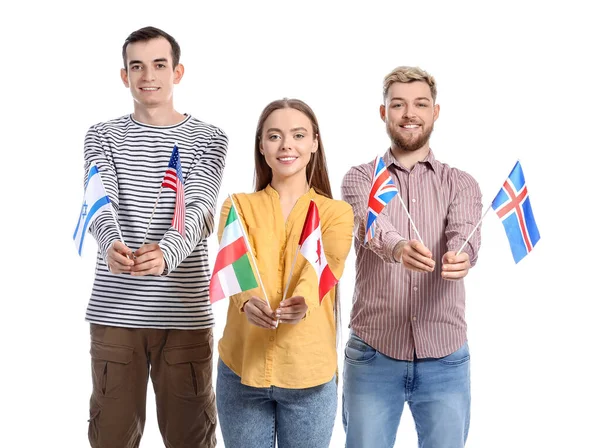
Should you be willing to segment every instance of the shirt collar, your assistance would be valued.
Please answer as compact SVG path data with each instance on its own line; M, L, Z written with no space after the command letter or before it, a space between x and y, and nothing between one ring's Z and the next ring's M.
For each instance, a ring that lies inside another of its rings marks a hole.
M384 162L386 167L388 168L392 165L396 165L399 169L406 169L399 164L393 155L391 148L388 148L383 157ZM435 173L437 166L437 162L434 155L432 150L430 149L428 155L421 161L417 163L427 164Z
M274 198L275 198L279 199L280 197L278 192L269 184L265 187L265 189L264 190L266 194ZM304 197L308 196L309 199L314 199L317 195L317 194L313 188L311 187L308 192L303 195L298 199L304 198Z

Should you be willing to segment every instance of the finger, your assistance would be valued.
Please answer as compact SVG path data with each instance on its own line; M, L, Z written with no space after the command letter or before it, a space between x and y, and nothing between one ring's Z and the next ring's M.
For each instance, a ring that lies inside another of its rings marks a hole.
M108 256L107 259L107 265L109 266L109 270L113 273L130 272L133 262L123 257L119 257L125 261L125 264L121 263L117 258L116 260L114 256Z
M147 253L140 255L136 255L135 265L136 263L136 265L143 264L143 263L155 260L159 258L156 253L157 252L147 252Z
M435 262L429 259L432 264L427 263L423 262L423 258L418 258L408 257L405 263L414 269L423 272L432 272L435 266Z
M413 259L424 265L429 267L434 268L435 264L435 261L431 258L429 258L419 253L413 252L411 255Z
M274 313L273 311L267 303L263 300L256 298L255 300L251 300L252 304L264 314L272 318L274 317Z
M463 263L459 263L449 264L450 263L443 264L442 269L444 271L449 271L447 272L454 271L462 271L468 268L468 264L464 262Z
M123 243L122 241L117 240L113 242L112 247L114 250L120 253L125 254L130 253L132 252L130 248Z
M152 275L160 275L162 272L160 263L156 260L152 260L141 264L140 265L136 265L131 268L131 274L135 276Z
M111 260L113 262L123 266L132 266L135 262L127 257L126 255L116 251L117 250L113 250L109 253L107 258Z
M157 267L158 267L158 260L154 259L150 259L150 260L140 262L136 261L135 265L131 268L133 272L137 272L151 269Z
M265 314L258 308L254 304L248 303L245 308L247 316L251 323L253 323L264 328L275 328L276 323L270 316Z
M280 302L279 307L281 308L298 305L298 304L302 304L306 303L304 297L300 296L293 296Z
M418 241L413 240L409 246L411 248L416 251L420 255L426 258L431 258L432 254L430 250L423 244Z
M301 320L301 318L297 319L293 319L287 320L281 319L279 322L282 324L296 324L300 322Z
M286 313L282 313L279 317L280 322L284 322L290 320L300 320L305 316L306 312L304 311L298 311L300 312Z
M307 310L307 306L303 304L300 304L296 305L279 308L276 310L276 314L282 316L286 314L295 314L304 312Z
M155 251L155 250L159 249L159 247L157 243L152 243L150 244L145 244L135 251L135 255L138 257L149 252Z
M250 324L266 329L271 330L277 328L273 325L268 324L261 320L256 319L250 316L248 316L248 320Z
M110 273L115 274L119 274L127 272L131 272L131 268L128 266L122 266L114 264L109 263L108 268Z
M468 270L460 270L462 271L442 272L442 278L449 280L458 280L465 277L468 273Z

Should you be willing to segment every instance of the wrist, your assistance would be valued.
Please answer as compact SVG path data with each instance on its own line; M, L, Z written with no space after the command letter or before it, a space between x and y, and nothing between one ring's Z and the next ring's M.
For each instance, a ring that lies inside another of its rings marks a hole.
M397 243L392 252L392 256L394 261L397 263L402 264L402 252L403 248L407 242L407 240L402 240Z

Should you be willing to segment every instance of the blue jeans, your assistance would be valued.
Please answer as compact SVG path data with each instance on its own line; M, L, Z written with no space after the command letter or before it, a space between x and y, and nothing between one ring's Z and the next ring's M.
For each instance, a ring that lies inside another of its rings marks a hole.
M412 361L401 361L386 356L375 350L352 332L345 349L345 359L343 383L343 422L346 433L346 448L366 447L393 448L405 401L407 401L415 422L420 448L462 448L466 442L470 419L470 356L467 342L455 352L443 358L416 359Z
M337 406L337 386L335 378L325 384L305 389L288 389L275 387L259 388L243 385L240 378L219 359L216 391L218 416L225 446L231 448L275 448L275 437L279 448L328 448L332 434Z

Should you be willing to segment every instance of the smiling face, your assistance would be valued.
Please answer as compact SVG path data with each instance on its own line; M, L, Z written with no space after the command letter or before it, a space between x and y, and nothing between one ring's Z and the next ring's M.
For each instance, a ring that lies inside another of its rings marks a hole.
M287 107L273 111L264 122L260 136L260 151L269 167L271 168L273 181L277 182L301 176L306 180L306 168L311 158L312 153L316 152L318 148L318 142L310 120L305 114L296 109Z
M379 107L382 120L386 123L387 132L391 140L393 150L411 152L421 150L429 150L429 139L433 129L434 123L437 119L439 114L439 105L434 103L429 85L422 81L414 81L409 83L395 82L390 86L385 99L385 104Z
M183 66L179 64L173 68L171 44L164 38L160 37L144 41L135 42L128 45L126 49L127 57L127 70L121 68L121 77L124 85L130 89L136 105L145 108L154 108L166 105L172 107L173 103L173 86L179 83L183 75Z

